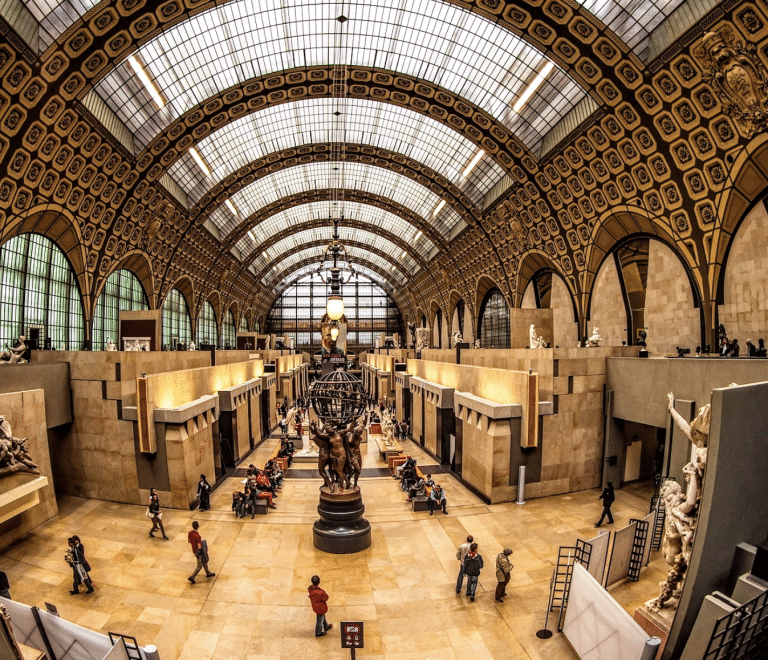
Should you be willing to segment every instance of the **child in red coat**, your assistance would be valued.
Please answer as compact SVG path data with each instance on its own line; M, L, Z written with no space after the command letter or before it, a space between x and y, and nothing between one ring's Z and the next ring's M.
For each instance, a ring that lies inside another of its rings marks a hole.
M327 603L329 596L323 589L319 587L320 581L320 577L316 575L311 578L312 585L308 587L309 596L313 610L317 617L315 631L315 637L325 636L329 630L333 627L333 624L328 624L325 617L328 610Z

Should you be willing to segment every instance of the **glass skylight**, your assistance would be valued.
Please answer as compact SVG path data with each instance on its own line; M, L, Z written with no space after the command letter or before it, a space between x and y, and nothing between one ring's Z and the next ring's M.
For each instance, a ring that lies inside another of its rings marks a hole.
M305 204L288 209L270 217L254 227L235 244L244 259L256 249L260 255L265 248L270 253L274 248L264 247L270 238L293 227L298 227L304 223L317 220L327 221L327 227L331 225L329 217L335 208L330 200ZM400 237L408 242L425 260L434 247L433 242L423 233L416 239L420 229L400 217L377 207L356 202L345 202L345 219L363 222L371 226L371 233L377 233L377 229L387 231ZM361 231L346 227L342 223L339 233ZM331 234L327 234L329 242ZM338 211L334 214L338 217Z
M435 218L431 215L441 200L437 195L427 188L403 175L379 167L355 163L320 162L283 169L258 180L231 196L231 201L237 212L237 216L223 203L211 214L210 219L226 237L241 221L266 206L284 197L307 191L329 189L364 191L376 194L398 203L411 210L434 226L440 234L447 238L450 231L460 219L458 213L447 204ZM343 207L340 201L336 209L339 213ZM346 210L347 202L343 206Z
M278 264L273 264L277 270L270 266L268 273L265 273L262 279L266 286L273 285L290 276L300 268L299 264L308 259L315 260L313 269L317 270L324 247L313 247L301 251L287 257ZM400 283L404 282L403 270L399 268L392 269L392 263L372 253L356 248L350 248L349 253L353 263L353 267L357 270L357 264L363 265L364 261L377 267L383 271L391 274L391 280ZM264 264L257 261L254 265L258 273L263 268ZM381 276L375 275L376 281L380 281Z
M349 245L351 241L367 244L385 254L390 255L397 261L401 263L401 267L410 273L414 273L418 266L417 262L408 254L402 258L403 248L375 233L347 227L339 227L340 240L351 254L357 247ZM268 256L267 261L277 258L284 253L318 241L322 241L321 252L332 240L332 230L330 226L299 231L265 249ZM258 260L264 262L263 249L257 253ZM326 263L330 266L330 259Z
M311 279L315 284L323 282L316 273L317 265L313 264L307 264L285 275L279 283L275 293L275 299L280 297L285 290L290 286L300 280L304 283L308 283ZM390 270L390 272L393 276L388 280L383 280L380 274L365 265L355 264L355 272L361 276L361 283L364 283L366 278L375 284L381 287L394 298L394 291L391 281L399 281ZM349 272L343 272L342 274L344 281L349 276ZM324 277L327 279L327 273L324 273Z
M453 183L478 204L490 188L504 175L504 171L487 154L466 179L460 173L479 148L460 133L433 119L405 108L366 99L348 99L342 116L333 115L339 103L333 99L311 99L271 107L241 118L217 131L197 144L197 150L212 172L207 177L189 155L185 155L174 164L169 173L195 203L214 185L235 171L272 153L289 148L316 143L344 143L369 145L407 156L437 172Z
M345 23L336 22L340 3L324 0L308 3L298 0L236 0L199 14L170 28L139 48L139 58L167 102L161 110L153 103L127 62L122 63L99 83L96 90L136 136L137 144L142 148L174 120L202 102L238 83L288 69L333 64L381 68L427 80L465 98L497 119L535 152L544 136L586 93L570 76L557 67L518 114L511 107L548 59L528 42L483 17L441 0L422 0L416 4L392 0L344 3Z

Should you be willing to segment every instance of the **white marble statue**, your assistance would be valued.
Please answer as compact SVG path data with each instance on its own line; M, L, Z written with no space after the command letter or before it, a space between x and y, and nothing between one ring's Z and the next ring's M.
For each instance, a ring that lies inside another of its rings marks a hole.
M395 348L400 348L400 337L399 333L394 333L392 336L394 349Z
M196 345L194 341L190 341L188 350L191 351L196 351L197 349Z
M599 334L599 328L596 326L594 326L592 335L588 339L587 346L592 347L599 347L602 340L602 338Z
M463 343L463 336L461 332L457 331L453 333L452 337L453 347L456 348L459 343Z
M10 348L6 345L6 350L0 353L0 362L11 364L23 364L28 362L22 357L27 350L26 336L20 335L14 347Z
M394 447L394 425L390 415L385 412L382 417L382 431L384 442L387 447Z
M480 343L480 339L476 339L475 343L474 344L475 349L479 349L481 347Z
M537 335L535 328L535 324L531 324L529 330L529 348L542 348L546 347L546 342L543 337Z
M665 581L660 583L660 592L657 598L647 602L646 605L651 611L658 612L663 609L676 610L690 562L697 521L701 490L707 462L707 447L710 429L710 405L703 406L690 424L674 409L674 394L668 393L668 408L676 424L693 445L693 460L682 469L685 476L685 488L679 482L669 479L662 485L661 495L665 510L665 533L662 545L662 550L667 564L671 567Z
M429 328L416 328L416 350L420 350L422 349L429 348L429 336L430 332Z
M117 351L117 347L114 342L110 337L107 342L107 346L105 350L113 352Z

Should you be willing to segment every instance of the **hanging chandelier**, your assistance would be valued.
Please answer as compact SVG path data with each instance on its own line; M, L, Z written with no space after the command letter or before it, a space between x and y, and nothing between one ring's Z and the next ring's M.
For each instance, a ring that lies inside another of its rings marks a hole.
M340 218L332 218L333 230L332 241L323 252L318 269L318 274L325 284L330 284L330 293L326 305L326 313L331 320L337 323L344 315L344 305L341 293L342 278L341 274L342 268L338 265L341 258L348 264L345 270L349 271L351 277L355 272L345 247L340 239L338 230ZM331 261L330 276L327 280L323 279L322 272L327 261Z

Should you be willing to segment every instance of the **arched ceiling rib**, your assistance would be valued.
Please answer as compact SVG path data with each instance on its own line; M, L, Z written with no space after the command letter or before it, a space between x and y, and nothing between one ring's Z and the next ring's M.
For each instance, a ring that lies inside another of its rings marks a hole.
M353 98L347 100L343 113L335 114L339 102L331 97L296 101L266 108L233 121L201 140L195 147L212 172L207 176L189 153L185 153L169 169L169 173L195 204L218 182L240 169L277 152L317 143L328 143L365 145L399 154L430 169L454 184L476 204L480 204L484 195L505 173L487 153L467 177L462 176L463 167L477 154L478 148L471 140L437 120L410 109L374 100Z
M267 206L287 197L308 191L325 189L358 191L388 198L429 222L444 239L448 238L452 229L461 219L454 209L446 205L437 216L432 215L442 201L439 196L426 187L403 175L371 165L353 162L342 165L334 162L316 162L283 169L258 180L231 196L230 201L236 210L236 214L226 205L220 206L208 217L224 236L228 236L237 226L242 218L251 216ZM346 203L339 200L332 210L337 214L346 209Z
M257 263L265 259L269 260L278 257L289 249L303 244L309 241L322 240L327 245L332 241L332 230L326 218L315 218L308 221L298 220L286 226L282 231L274 232L268 240L259 244L249 253L244 253L243 262L247 264L254 263L254 268L258 271ZM360 221L345 219L343 226L339 228L340 239L345 246L352 241L369 244L385 254L396 255L407 254L407 271L413 273L427 264L425 260L407 239L407 235Z
M403 257L400 251L383 250L379 247L363 241L353 239L345 241L345 248L348 254L348 258L341 258L339 264L351 264L353 269L358 258L367 256L368 260L391 272L390 279L402 286L417 265L409 255ZM271 257L267 259L261 259L257 269L257 277L265 282L266 286L273 286L276 281L284 278L287 271L298 262L315 255L319 267L321 256L329 242L321 238L316 239L308 238L305 242L283 247L279 257ZM326 261L325 266L330 268L331 262Z
M276 202L263 208L257 213L241 221L224 245L229 246L236 244L242 254L247 254L264 240L268 240L274 231L284 231L290 227L292 221L308 222L316 220L327 225L332 208L332 202L336 191L327 189L318 191L309 191L282 198ZM446 245L441 237L427 221L402 206L382 196L361 192L346 191L346 206L349 210L348 218L350 223L363 221L372 226L400 232L405 239L412 239L414 246L431 245ZM305 213L300 210L293 213L288 213L304 205L314 205ZM421 230L424 238L416 239L416 234Z
M516 112L512 107L547 62L542 52L512 32L475 13L439 0L403 3L399 0L375 0L344 4L348 20L342 24L336 21L341 7L336 0L307 3L302 0L234 0L195 15L167 29L139 48L138 56L166 103L159 110L126 59L102 79L95 89L133 133L142 149L170 123L213 95L253 77L281 72L285 69L331 63L386 68L401 74L414 75L461 95L496 118L531 150L536 151L544 135L587 93L569 74L556 66L525 106Z

